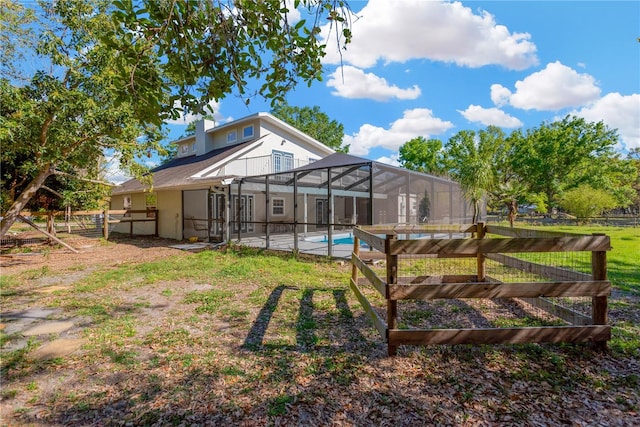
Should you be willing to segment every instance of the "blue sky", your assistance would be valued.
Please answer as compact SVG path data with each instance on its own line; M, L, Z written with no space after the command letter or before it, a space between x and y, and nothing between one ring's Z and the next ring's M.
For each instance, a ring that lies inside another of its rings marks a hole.
M345 143L351 144L351 154L395 164L400 146L414 137L437 138L445 142L458 131L482 129L489 125L501 126L507 133L516 128L526 129L574 114L592 121L602 121L619 131L621 153L640 144L640 1L478 1L444 2L413 0L348 1L357 17L352 24L353 41L343 53L342 64L331 43L324 62L325 78L308 88L304 83L288 96L288 104L298 106L319 106L321 110L345 126ZM248 107L239 99L231 96L215 105L217 124L269 109L269 103L253 98ZM170 140L183 135L185 125L194 117L188 117L169 124Z

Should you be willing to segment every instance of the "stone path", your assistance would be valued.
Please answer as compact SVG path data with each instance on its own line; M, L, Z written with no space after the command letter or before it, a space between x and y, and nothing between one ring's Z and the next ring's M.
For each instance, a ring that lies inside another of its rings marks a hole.
M42 307L37 307L22 311L0 313L1 329L8 335L19 335L19 338L11 340L2 350L7 351L14 351L27 347L30 337L42 337L44 341L52 335L57 336L51 341L46 342L28 356L35 360L47 360L66 356L80 349L87 340L73 336L73 332L68 332L73 329L74 323L70 320L50 320L52 316L59 314L61 310Z

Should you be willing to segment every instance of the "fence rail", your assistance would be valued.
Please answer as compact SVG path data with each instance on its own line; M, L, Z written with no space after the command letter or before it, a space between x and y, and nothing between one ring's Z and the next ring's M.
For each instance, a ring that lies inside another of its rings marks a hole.
M396 355L397 345L458 344L548 342L578 342L591 341L602 347L610 337L610 328L607 324L607 300L612 287L606 276L606 252L611 249L609 237L604 235L568 235L561 233L517 229L480 224L469 226L439 226L436 231L455 233L473 233L474 238L429 239L398 239L399 235L423 233L435 230L433 226L419 226L409 227L395 226L355 227L351 288L387 344L389 355ZM569 324L565 326L545 326L502 328L398 329L398 300L410 300L519 298ZM442 274L426 271L420 275L403 275L399 273L402 260L430 259L434 263L444 262L451 258L469 259L476 257L474 274ZM557 252L591 252L591 275L516 257L536 253L548 254ZM384 281L362 259L370 253L360 254L360 240L381 252L386 261ZM528 277L530 281L498 279L487 274L487 260L505 269L520 272ZM564 306L558 301L576 297L591 297L592 313L589 317ZM374 308L360 286L370 286L386 300L386 322ZM358 273L362 273L364 278L359 280Z
M23 222L27 222L44 235L44 239L50 240L61 234L91 238L103 237L107 240L111 233L115 231L131 235L151 235L158 236L158 225L159 211L151 209L145 210L91 210L69 211L31 212L22 212ZM26 244L20 239L8 236L2 236L3 245L10 244L17 245ZM153 223L153 228L145 229L136 226L145 223ZM31 220L33 218L44 218L44 227Z

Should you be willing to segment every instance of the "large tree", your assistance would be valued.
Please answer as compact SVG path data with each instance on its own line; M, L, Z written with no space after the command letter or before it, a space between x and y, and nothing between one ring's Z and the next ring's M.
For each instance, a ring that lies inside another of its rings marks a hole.
M424 137L420 136L408 141L399 148L399 163L401 167L411 170L438 175L445 175L447 172L443 163L443 145L441 141L437 139L432 139L426 140Z
M618 140L617 131L608 129L602 122L593 123L574 116L568 116L561 120L550 123L544 123L537 127L529 130L514 142L513 159L512 157L514 171L521 177L531 193L540 193L545 195L550 209L557 202L564 191L586 181L597 169L599 174L608 174L613 171L610 166L611 159L616 156L613 149Z
M632 188L633 190L632 205L636 215L640 212L640 147L637 147L630 150L628 154L628 159L635 170L632 175L633 179Z
M342 145L344 134L344 125L334 119L330 119L328 115L320 110L320 106L308 107L303 107L291 106L284 102L276 105L271 112L274 116L282 120L331 148L339 152L348 153L349 149L349 145Z
M446 146L444 161L451 177L459 183L464 194L472 202L473 210L473 222L477 222L480 212L480 203L487 193L493 186L495 182L495 177L492 165L492 159L495 153L495 149L490 139L481 139L475 131L463 130L451 137Z
M105 149L115 151L124 167L141 176L134 160L152 150L159 149L160 129L164 120L184 112L202 113L206 106L234 92L248 102L255 94L280 102L299 80L309 83L322 77L321 60L325 47L319 38L321 18L328 18L344 44L349 41L348 8L343 1L323 0L306 0L294 2L307 7L313 22L290 23L288 10L280 0L244 1L66 0L23 5L1 3L0 48L3 64L0 68L0 139L3 167L11 165L20 172L12 194L3 178L2 185L8 207L3 209L0 234L5 234L22 209L49 178L58 171L81 174L94 170ZM34 72L21 61L21 55L37 66ZM4 64L18 64L17 69Z

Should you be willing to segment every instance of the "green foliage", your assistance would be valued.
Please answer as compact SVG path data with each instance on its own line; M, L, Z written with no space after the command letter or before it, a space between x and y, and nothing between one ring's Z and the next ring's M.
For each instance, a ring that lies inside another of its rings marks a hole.
M321 79L322 71L321 61L325 47L319 40L320 27L327 16L338 25L333 26L340 45L350 42L350 31L346 32L350 11L345 2L302 0L294 4L305 7L316 18L313 22L301 21L291 26L287 17L289 11L281 2L265 1L226 1L206 2L198 0L189 0L177 2L160 2L153 0L128 1L118 0L113 2L112 20L117 24L102 40L109 48L120 53L115 60L116 73L114 78L124 90L122 94L123 98L134 97L137 114L149 122L158 124L168 117L177 117L181 109L194 113L202 113L211 100L219 100L234 91L248 103L253 96L259 95L271 100L274 104L284 101L285 94L301 81L308 84ZM179 109L173 100L180 100ZM251 87L256 82L258 88Z
M507 209L514 213L519 203L535 204L539 212L545 212L558 204L560 196L567 190L585 184L610 194L615 198L615 206L624 207L634 204L636 210L640 208L640 155L632 149L627 159L623 159L612 149L618 141L617 131L608 129L602 122L591 123L577 117L568 116L561 120L551 123L543 123L538 127L525 131L517 130L506 136L500 128L491 126L477 132L465 130L457 133L443 146L437 139L427 140L421 137L409 141L399 148L401 166L413 170L450 176L461 184L467 198L475 205L486 195L490 209L497 210Z
M117 155L122 167L138 178L146 172L136 160L155 150L164 151L159 144L163 120L175 118L182 112L203 113L206 106L235 91L248 102L252 96L260 95L279 103L300 80L309 83L320 79L325 46L319 43L319 31L324 17L331 17L341 44L350 41L350 32L346 28L349 9L345 3L327 0L295 2L316 13L316 21L309 26L302 20L294 26L288 24L286 7L275 7L272 1L250 2L185 0L181 2L84 0L2 5L0 31L2 65L0 69L0 144L2 148L2 192L3 215L0 234L5 234L20 212L58 170L86 179L99 179L101 162L106 149ZM16 66L22 56L38 67L32 76ZM258 82L259 89L250 89L250 82ZM57 188L75 192L65 185Z
M618 139L616 131L608 129L602 122L594 123L587 122L582 118L567 116L563 120L550 123L543 123L538 127L527 131L525 135L520 134L515 143L512 161L514 170L523 180L531 193L544 193L552 206L565 189L578 185L594 174L594 170L606 177L612 169L613 148ZM602 183L596 188L602 188Z
M460 131L450 139L446 147L444 163L449 171L450 176L459 183L466 197L472 202L474 210L474 222L476 221L479 213L480 203L485 194L494 187L496 180L495 157L499 155L503 139L495 138L494 131L498 132L497 128L491 128L486 132L476 133L472 131Z
M628 160L634 169L631 177L632 181L631 186L632 190L631 203L636 212L640 212L640 147L637 147L629 151L628 156Z
M446 174L446 169L443 163L444 161L443 157L444 153L442 150L443 146L441 141L437 139L431 139L427 140L423 137L417 137L407 142L400 147L399 152L399 162L400 166L408 169L431 174L442 175Z
M274 116L282 120L331 148L339 152L348 153L349 149L348 145L342 147L342 142L344 135L344 125L335 120L330 119L328 115L321 111L319 106L309 107L299 107L291 106L286 103L280 103L275 106L271 112Z
M590 218L595 216L602 215L603 211L611 209L616 206L616 202L615 198L603 191L595 189L586 184L584 184L576 188L565 192L560 200L560 205L570 213L576 216L578 221L586 221Z

